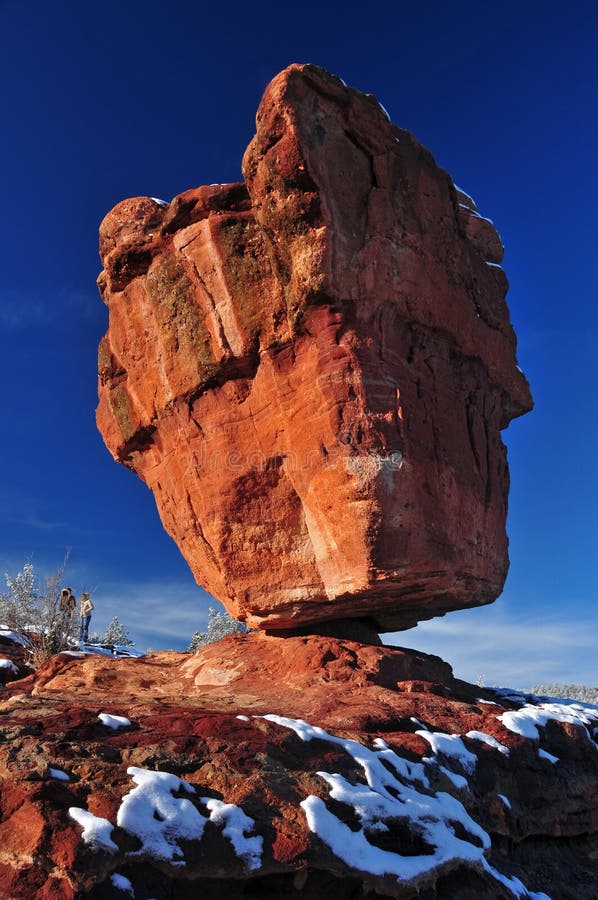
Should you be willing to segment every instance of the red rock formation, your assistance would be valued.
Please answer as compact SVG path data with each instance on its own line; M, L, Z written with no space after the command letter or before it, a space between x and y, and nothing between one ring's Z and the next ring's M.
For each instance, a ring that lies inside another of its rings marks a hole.
M522 706L523 697L508 697L454 680L448 663L416 652L315 636L280 638L259 633L227 638L195 654L154 653L136 661L61 654L29 678L8 685L0 696L0 897L15 900L111 900L134 895L135 900L240 897L363 900L386 897L454 900L545 897L595 900L598 844L598 708L532 707L511 722L503 715ZM240 809L251 821L233 844L218 801L228 804L229 821ZM104 713L126 717L131 724L114 729L97 718ZM344 840L336 847L321 825L333 822ZM377 850L383 852L380 874L367 871ZM527 729L540 718L536 737L524 737L512 728ZM151 796L142 783L156 772L171 774L157 777ZM354 843L364 851L344 860L341 854ZM206 821L201 836L190 836L192 823ZM436 842L448 851L440 862ZM374 818L362 820L368 807Z
M25 676L31 672L31 664L27 638L5 628L0 628L0 685L8 681L12 681Z
M276 77L267 89L257 114L257 132L242 161L246 184L217 185L186 191L167 205L142 197L120 203L102 222L100 291L110 310L109 331L100 345L98 426L113 456L137 473L153 491L164 527L177 543L199 583L254 628L289 629L327 619L370 617L378 630L400 629L453 609L491 602L501 591L508 566L505 524L509 475L500 431L532 405L526 380L516 366L514 335L509 322L500 238L414 137L392 124L374 98L345 87L339 79L314 66L293 65Z

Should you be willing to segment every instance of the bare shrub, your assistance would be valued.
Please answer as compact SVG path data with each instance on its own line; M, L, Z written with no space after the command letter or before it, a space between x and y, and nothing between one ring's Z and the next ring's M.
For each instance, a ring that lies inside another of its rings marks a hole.
M10 629L27 639L32 663L36 667L54 654L70 647L76 642L78 619L76 610L60 610L60 588L69 559L68 550L62 562L52 574L44 578L37 576L33 565L29 560L15 576L5 573L6 593L0 593L0 622Z

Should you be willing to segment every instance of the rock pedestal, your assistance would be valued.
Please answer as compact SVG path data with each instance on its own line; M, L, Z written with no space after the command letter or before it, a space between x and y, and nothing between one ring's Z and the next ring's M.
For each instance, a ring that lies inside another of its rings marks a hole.
M502 589L508 565L505 525L509 476L500 431L532 406L527 381L516 366L515 341L505 300L507 281L501 266L502 246L496 231L412 135L392 124L378 102L313 65L292 65L269 84L257 113L257 131L242 160L245 183L200 187L177 196L169 205L142 197L121 202L102 222L100 291L111 312L108 332L100 345L98 426L113 456L137 473L153 491L164 527L175 540L199 583L252 627L289 630L327 619L369 618L379 630L402 629L449 610L492 602Z

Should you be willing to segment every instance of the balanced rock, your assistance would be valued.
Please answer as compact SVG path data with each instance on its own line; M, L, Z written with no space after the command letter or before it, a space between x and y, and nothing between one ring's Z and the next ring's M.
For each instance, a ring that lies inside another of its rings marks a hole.
M324 620L367 617L378 630L405 628L450 610L492 602L501 591L508 567L506 532L508 473L501 430L532 407L528 385L516 364L516 344L505 299L508 283L501 267L502 245L493 225L409 133L392 124L376 100L312 65L291 65L269 84L257 113L257 132L243 158L244 183L206 186L184 192L168 204L148 198L125 200L102 222L100 291L110 311L109 329L100 346L98 427L114 457L137 473L153 492L164 527L177 543L199 583L250 626L273 630L296 629Z

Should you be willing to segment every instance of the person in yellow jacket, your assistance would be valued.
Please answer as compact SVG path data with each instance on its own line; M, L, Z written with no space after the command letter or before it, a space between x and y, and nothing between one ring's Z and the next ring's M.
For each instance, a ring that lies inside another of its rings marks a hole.
M80 607L80 629L79 642L87 642L92 610L95 608L88 593L83 592L81 596Z

